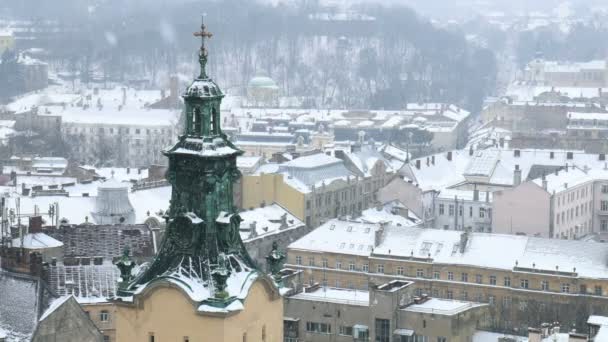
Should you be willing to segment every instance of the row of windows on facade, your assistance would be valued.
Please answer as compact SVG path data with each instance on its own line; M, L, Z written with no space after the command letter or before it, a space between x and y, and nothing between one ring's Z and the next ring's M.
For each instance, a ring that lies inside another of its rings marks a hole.
M479 218L491 218L492 210L491 208L479 207L478 214ZM455 210L456 206L453 204L448 204L448 216L455 216ZM445 208L445 204L438 204L438 211L439 215L446 215ZM459 205L458 208L459 216L464 216L464 205ZM473 217L474 214L474 210L473 206L469 206L469 210L468 213L469 217Z
M350 262L348 269L350 271L356 271L369 272L369 265L364 263L359 270L354 262ZM542 280L539 285L539 289L543 291L551 291L549 282L545 280ZM530 289L530 283L528 279L520 279L520 288L526 289ZM560 290L563 293L570 293L570 283L561 283ZM401 276L407 276L404 266L397 266L395 274ZM414 277L426 279L424 269L417 269ZM503 277L503 285L506 287L512 287L511 278L507 276L508 277ZM483 275L479 274L475 274L475 283L480 284L484 284ZM459 281L464 282L469 282L469 274L462 272ZM602 287L598 285L594 287L594 294L601 296L603 292ZM383 274L385 273L384 264L379 264L377 266L376 273ZM489 276L489 280L488 284L493 285L497 285L497 276ZM454 273L448 270L446 280L455 281ZM432 279L441 279L441 271L434 271ZM322 259L322 268L329 268L328 261L327 259ZM580 286L580 293L587 293L587 289L586 285L582 284ZM296 265L302 265L302 260L301 256L296 256ZM315 266L314 256L309 259L309 266ZM342 269L342 262L338 261L336 263L336 269Z
M261 342L267 342L266 326L262 326L261 337ZM148 342L156 342L155 334L151 332L148 336L149 336ZM248 335L245 331L242 336L242 342L248 342ZM184 336L182 340L184 342L190 342L190 338L188 336Z
M564 224L587 213L590 213L592 208L593 202L590 201L565 210L557 213L555 218L556 224ZM608 201L601 201L601 206L605 205L608 211Z
M332 192L329 192L324 194L320 194L315 197L315 207L320 207L323 205L327 206L332 205L332 200L335 200L336 204L340 201L348 201L349 199L356 200L360 198L360 197L357 197L357 187L352 187L351 189ZM307 200L306 205L306 209L311 209L312 205L311 200ZM358 187L358 191L360 196L363 194L362 187Z
M570 191L564 194L557 197L557 207L565 206L577 200L585 198L590 195L591 191L591 186L586 186L586 187L575 189L577 190ZM606 185L602 185L602 193L608 193L608 188Z
M382 342L389 342L392 334L389 320L383 319L376 319L375 326L375 341ZM344 326L340 325L337 334L341 336L352 336L355 342L358 341L369 341L369 329L356 329L351 326ZM332 332L332 327L330 323L314 322L306 322L306 331L309 333L330 335ZM432 342L428 336L414 334L411 336L395 336L393 340L400 342ZM447 337L436 337L435 342L447 342ZM426 320L423 320L423 328L426 328Z
M127 128L115 128L94 127L90 127L88 130L89 133L94 133L103 134L107 133L112 134L131 134L131 130L135 135L141 135L144 131L146 135L159 134L163 135L166 133L170 134L172 132L168 129L147 129L133 128L135 129ZM69 134L86 133L88 128L73 128L73 130L70 128L65 128L64 130L65 134Z

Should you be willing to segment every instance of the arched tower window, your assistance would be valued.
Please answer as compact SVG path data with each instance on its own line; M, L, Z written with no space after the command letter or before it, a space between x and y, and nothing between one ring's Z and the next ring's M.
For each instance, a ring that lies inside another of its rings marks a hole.
M201 115L201 111L198 107L194 109L193 114L193 125L192 123L193 130L193 134L196 135L200 135L201 133L201 124L202 120Z

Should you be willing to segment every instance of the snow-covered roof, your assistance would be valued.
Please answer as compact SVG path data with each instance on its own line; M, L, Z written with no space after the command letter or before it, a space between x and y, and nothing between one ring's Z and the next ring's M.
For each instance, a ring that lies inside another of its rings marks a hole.
M16 238L12 240L12 246L15 247L29 249L41 249L62 247L63 243L43 233L29 233L22 237L24 239Z
M592 315L588 317L587 324L595 325L600 326L608 326L608 317L604 316L594 315Z
M374 247L375 231L380 228L378 224L334 219L317 228L305 236L289 245L289 249L297 249L321 252L347 254L363 256L370 256Z
M547 185L547 191L550 193L558 193L569 190L573 187L594 181L595 180L608 180L608 170L599 169L591 170L586 172L576 167L569 167L568 171L564 170L546 175L545 178ZM533 182L542 187L543 183L542 179L535 179Z
M510 338L514 342L529 342L527 337L511 335L500 333L484 331L476 331L472 337L472 342L496 342L500 341L500 338Z
M410 210L407 211L408 216L407 218L393 212L399 206L404 206L400 201L391 201L378 208L370 208L362 211L361 216L355 220L359 221L373 223L377 224L385 222L390 222L395 225L406 226L415 226L423 222Z
M487 304L483 304L470 302L436 298L430 298L422 303L410 305L403 309L403 311L419 313L423 313L452 316L464 312L468 310L486 305Z
M434 263L458 265L465 265L504 270L513 270L517 262L519 267L539 270L555 271L557 266L560 271L577 273L579 277L608 279L608 248L602 243L571 240L562 240L502 234L474 233L468 233L466 245L463 253L459 252L462 232L415 228L408 228L389 226L385 228L383 240L374 250L373 254L400 257L412 256L426 258L430 255Z
M598 155L575 150L569 151L565 150L517 149L493 147L487 149L473 151L472 156L467 149L451 151L452 161L448 160L446 151L427 157L432 160L434 155L435 162L426 164L426 157L420 159L420 169L416 169L416 160L412 160L400 172L411 179L424 190L440 190L448 187L452 187L465 182L467 176L484 177L487 183L505 186L512 186L514 181L514 172L517 165L522 173L522 181L528 179L530 174L538 178L542 175L534 175L530 172L536 167L549 169L557 167L574 166L584 169L586 167L590 169L603 169L606 162L599 159Z
M593 120L604 121L608 120L608 113L590 113L572 112L568 112L567 117L572 120Z
M341 163L341 160L323 153L320 153L311 155L300 157L288 162L283 164L284 167L293 168L305 168L303 169L317 168Z
M243 241L247 241L277 233L281 231L304 226L305 224L278 204L272 204L261 208L240 212L239 215L243 220L240 224L240 234ZM251 232L255 227L255 233Z
M326 302L360 306L369 306L369 291L365 291L349 289L326 287L321 287L311 292L302 292L290 297L291 300L302 300L318 302Z
M49 266L49 285L58 296L74 296L79 303L107 302L109 298L114 297L118 288L118 283L120 276L120 270L107 259L102 265L81 265L67 266L61 263Z
M110 125L117 125L147 127L156 127L160 126L169 127L173 127L178 120L179 112L174 110L166 109L152 109L146 108L120 109L117 107L104 106L101 110L95 107L86 108L82 107L45 106L41 106L38 113L41 115L60 115L64 124L84 124L95 125L99 124Z
M54 299L50 304L49 306L42 315L39 320L39 321L43 321L44 320L51 314L64 304L66 302L70 299L74 297L70 295L65 295L67 296L62 296Z

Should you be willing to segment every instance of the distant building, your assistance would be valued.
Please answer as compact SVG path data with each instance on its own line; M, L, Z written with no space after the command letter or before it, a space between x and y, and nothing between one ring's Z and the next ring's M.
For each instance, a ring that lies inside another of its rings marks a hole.
M298 275L302 283L313 284L318 283L322 286L372 291L372 285L396 281L411 282L416 295L425 293L434 298L454 299L488 304L487 321L490 329L503 332L525 331L530 325L539 324L547 317L582 331L586 325L586 317L579 312L593 312L599 315L608 313L606 309L608 283L604 280L608 274L608 248L602 243L552 239L512 235L435 230L386 224L360 223L335 219L324 224L289 246L287 268L303 271Z
M306 223L308 227L315 227L332 218L349 215L355 217L360 215L361 211L368 208L374 204L376 191L386 183L391 172L382 161L376 158L367 160L359 165L366 168L358 172L353 168L349 169L343 160L320 153L298 158L284 164L267 164L260 168L256 174L243 177L243 208L253 208L266 204L276 203L282 206L295 216ZM355 153L351 156L344 155L345 160L352 158L360 162L359 157Z
M549 61L541 59L535 59L526 66L524 73L524 81L534 83L540 85L563 87L590 87L599 88L608 86L608 62L604 60L596 60L585 62L569 62Z
M286 297L285 306L284 331L285 341L302 341L319 342L331 340L340 341L445 341L464 342L471 341L478 325L483 323L487 314L487 305L473 302L431 298L425 294L416 295L413 282L397 280L384 283L378 278L379 283L371 285L366 291L344 288L324 287L314 284L304 288L303 292Z
M246 106L257 107L277 107L279 104L279 89L274 80L266 76L258 75L250 80L247 86Z
M0 29L0 55L4 53L6 50L10 50L14 49L15 43L15 41L14 36L12 31L4 29Z

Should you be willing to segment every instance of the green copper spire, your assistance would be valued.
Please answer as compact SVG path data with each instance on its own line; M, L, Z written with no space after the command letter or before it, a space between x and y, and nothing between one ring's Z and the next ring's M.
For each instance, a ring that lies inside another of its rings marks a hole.
M220 126L220 104L224 95L218 86L205 74L205 65L207 61L207 53L204 46L204 39L211 37L202 24L202 30L194 35L202 37L203 42L199 54L201 66L201 73L186 90L183 96L185 104L185 129L176 144L162 153L170 159L166 178L173 185L164 240L154 261L147 270L130 283L123 293L133 292L139 288L158 279L170 278L174 281L183 281L187 278L203 284L222 302L234 296L226 287L226 279L235 272L250 271L255 270L254 265L247 252L241 239L239 231L241 219L233 204L233 184L241 177L236 165L236 158L244 153L229 141Z

